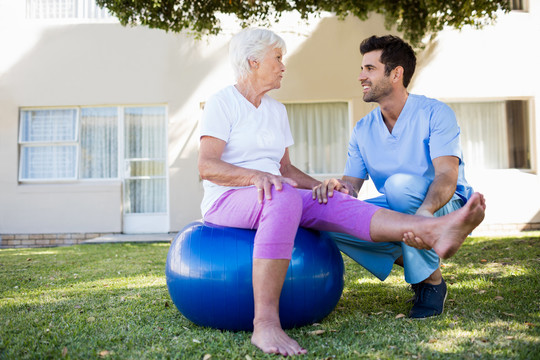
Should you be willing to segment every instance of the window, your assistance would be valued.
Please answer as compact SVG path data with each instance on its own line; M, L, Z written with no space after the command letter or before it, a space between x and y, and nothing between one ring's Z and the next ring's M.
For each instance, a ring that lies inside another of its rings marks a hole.
M125 132L131 142L126 145L125 153L138 161L132 164L131 176L135 176L142 171L151 175L158 172L162 175L166 157L163 153L153 154L132 155L130 148L146 148L158 145L152 145L157 136L164 136L164 125L160 123L158 130L152 128L157 121L153 118L164 119L166 111L164 106L152 106L148 107L87 107L59 109L22 109L20 116L20 133L19 137L20 153L19 181L48 181L90 179L119 179L120 171L119 160L120 144L125 141L120 139L120 124L124 121L126 128ZM134 128L133 121L146 125L133 136L128 129ZM147 166L154 166L151 170L147 170ZM136 170L144 164L143 170Z
M480 169L506 169L510 168L531 169L531 150L529 110L528 101L520 100L509 100L505 101L482 102L460 103L447 103L455 111L461 130L461 141L463 149L465 163L468 167Z
M97 6L94 0L26 0L26 10L27 18L36 19L56 19L60 18L73 19L101 19L114 18L108 11Z
M506 101L506 113L508 136L509 168L530 169L531 167L531 150L530 132L528 110L528 104L526 101L515 100L511 101Z
M513 11L520 11L527 12L528 10L528 0L508 0L510 9Z
M165 213L167 204L166 193L167 180L166 147L164 143L166 136L166 112L164 107L133 107L124 109L124 134L125 138L124 151L124 175L125 180L124 193L125 205L124 209L125 213Z
M77 128L77 109L63 109L61 110L43 110L23 111L21 115L21 127L20 132L21 154L20 179L24 180L31 179L76 179L76 166L78 133Z
M311 174L331 174L341 176L344 170L350 133L348 105L346 102L330 102L328 103L308 103L286 104L291 130L295 144L290 149L291 162L302 171Z

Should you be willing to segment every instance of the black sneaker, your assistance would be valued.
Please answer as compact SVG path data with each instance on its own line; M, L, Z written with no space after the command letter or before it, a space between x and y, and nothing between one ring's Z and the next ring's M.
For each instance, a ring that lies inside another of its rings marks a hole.
M437 285L433 285L425 283L412 284L412 288L415 292L414 303L409 315L410 318L424 318L439 315L444 311L444 304L447 294L447 287L443 278L441 284Z

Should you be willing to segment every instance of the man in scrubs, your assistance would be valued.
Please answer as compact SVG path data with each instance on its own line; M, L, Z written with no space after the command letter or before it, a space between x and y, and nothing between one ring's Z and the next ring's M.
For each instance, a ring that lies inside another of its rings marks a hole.
M363 56L362 67L359 80L363 88L363 101L379 103L379 107L373 110L356 124L349 142L347 162L343 178L327 180L314 191L314 196L322 203L330 202L334 191L341 191L356 197L364 181L370 177L382 195L365 201L400 212L428 216L441 216L462 207L473 193L464 176L464 165L459 137L460 131L454 112L442 102L423 96L408 93L407 88L415 70L416 58L411 46L398 37L388 35L380 37L373 36L364 40L359 47ZM442 314L447 293L447 288L441 273L439 257L430 249L419 250L400 243L367 243L348 235L337 233L331 233L341 250L383 281L388 276L394 263L403 267L405 278L415 293L414 302L409 317L414 318L424 318Z

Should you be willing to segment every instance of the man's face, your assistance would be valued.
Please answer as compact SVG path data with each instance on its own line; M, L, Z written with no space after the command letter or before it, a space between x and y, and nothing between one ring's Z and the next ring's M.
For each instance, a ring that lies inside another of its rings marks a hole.
M380 57L382 53L382 50L377 50L364 54L362 62L362 70L358 79L363 87L363 100L367 102L375 102L379 103L385 97L391 94L393 88L390 80L390 76L385 76L385 66L380 61Z

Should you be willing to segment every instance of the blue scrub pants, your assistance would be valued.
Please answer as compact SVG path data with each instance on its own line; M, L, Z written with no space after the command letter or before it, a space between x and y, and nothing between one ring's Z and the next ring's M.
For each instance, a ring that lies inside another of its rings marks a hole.
M340 233L329 232L341 251L357 262L382 281L386 279L391 271L395 260L401 256L403 257L405 279L406 283L415 284L421 282L430 276L439 266L439 258L433 250L421 250L410 247L403 243L395 243L391 242L375 243L366 242L352 236ZM431 182L427 179L419 176L406 174L395 174L387 179L384 187L386 194L375 198L369 199L364 201L403 213L414 214L424 200ZM462 207L465 203L455 193L451 200L433 215L437 217L445 215Z

